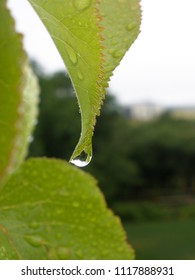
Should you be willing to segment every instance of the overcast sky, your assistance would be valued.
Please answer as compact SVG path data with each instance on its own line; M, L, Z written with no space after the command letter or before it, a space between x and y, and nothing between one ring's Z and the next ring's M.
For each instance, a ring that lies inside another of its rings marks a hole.
M184 106L188 105L195 106L195 4L195 0L141 0L143 12L141 30L139 37L127 53L118 67L115 71L110 83L110 89L117 97L121 103L126 104L149 101L168 106L173 106L177 105ZM64 65L47 32L30 6L27 0L9 0L9 5L16 19L17 29L24 34L24 42L25 48L31 57L35 58L49 73L60 69L64 69Z

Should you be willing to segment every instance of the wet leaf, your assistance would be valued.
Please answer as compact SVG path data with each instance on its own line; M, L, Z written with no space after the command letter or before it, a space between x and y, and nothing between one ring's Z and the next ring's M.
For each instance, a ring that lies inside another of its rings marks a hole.
M91 259L132 259L134 255L132 248L126 242L126 237L119 220L107 208L102 195L97 187L94 179L89 175L69 164L62 161L42 159L31 159L23 164L4 186L0 194L0 259Z
M99 4L97 6L101 19L99 24L102 28L101 35L103 39L102 44L104 48L103 51L104 61L103 65L106 73L106 80L112 75L112 72L120 62L126 52L138 36L139 32L141 17L140 5L138 0L117 0L113 1L103 0L98 0Z
M140 18L139 0L105 0L101 1L97 0L59 0L55 1L51 0L44 1L38 0L29 0L35 10L42 20L49 32L64 61L76 92L80 108L82 123L82 129L80 138L71 158L71 162L79 166L84 166L90 162L92 155L92 138L96 117L99 113L104 97L109 78L123 56L137 36L139 32Z

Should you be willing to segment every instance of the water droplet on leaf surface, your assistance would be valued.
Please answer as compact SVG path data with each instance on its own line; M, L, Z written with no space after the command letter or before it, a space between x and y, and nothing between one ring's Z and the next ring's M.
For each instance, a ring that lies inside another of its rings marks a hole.
M129 32L130 31L134 28L136 27L136 23L134 22L130 23L126 26L126 28Z
M75 165L79 167L83 167L87 166L90 162L92 158L92 153L87 154L85 151L83 151L79 154L81 155L76 156L76 157L71 159L70 162Z
M77 202L73 202L72 206L73 204L73 207L77 208L81 205Z
M71 256L70 255L70 249L65 247L59 247L57 250L57 255L60 260L69 260Z
M29 227L33 229L37 229L39 227L39 223L35 222L33 222L29 224Z
M79 70L77 74L79 79L82 80L84 79L83 75Z
M76 9L80 11L82 11L88 8L91 4L91 0L75 0L74 3Z
M24 237L27 242L34 247L38 247L44 244L45 243L42 237L38 236L34 235L36 236L29 235Z
M77 55L73 49L74 48L69 47L71 46L66 45L66 50L70 59L73 64L77 64L78 58L77 60Z

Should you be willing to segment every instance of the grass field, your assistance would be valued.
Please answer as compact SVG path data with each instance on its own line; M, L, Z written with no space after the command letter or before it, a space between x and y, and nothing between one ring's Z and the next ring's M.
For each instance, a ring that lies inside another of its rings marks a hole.
M136 254L136 259L151 260L151 259L156 260L174 260L184 260L191 259L195 260L195 221L174 221L160 222L134 223L128 223L124 224L128 237L129 243L134 247Z

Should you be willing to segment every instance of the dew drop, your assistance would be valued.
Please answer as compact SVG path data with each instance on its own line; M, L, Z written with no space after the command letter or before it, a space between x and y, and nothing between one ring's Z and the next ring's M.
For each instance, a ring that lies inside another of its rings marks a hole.
M8 259L7 256L7 252L5 248L6 247L1 246L0 249L0 258L1 260L5 259L3 260Z
M60 260L69 260L71 256L70 251L70 249L65 247L59 247L57 250L57 255Z
M102 253L103 258L104 257L108 255L109 251L108 253L108 250L103 250Z
M63 188L59 190L58 194L61 196L68 197L70 195L66 188Z
M112 53L113 58L118 58L122 56L124 52L122 51L124 50L118 50L120 51L116 51Z
M83 252L81 250L77 250L76 253L76 255L78 259L82 259L83 257Z
M89 8L89 7L91 4L91 0L75 0L74 3L75 7L78 11L82 11L88 8Z
M35 222L31 222L33 223L29 224L29 227L33 229L37 229L39 227L39 223Z
M116 49L110 49L109 48L108 53L113 54L115 50Z
M124 42L128 42L130 38L129 37L125 37L123 40Z
M82 80L84 79L84 76L83 75L79 70L77 74L79 79Z
M73 207L77 208L81 205L77 202L73 202L72 206L73 204Z
M136 26L136 23L134 22L130 23L126 26L126 28L129 32L130 31Z
M70 162L71 163L79 167L83 167L87 166L90 162L92 158L92 152L88 154L84 151L82 151L79 156L75 156L77 157L71 159Z
M27 236L24 237L24 238L28 243L34 247L38 247L44 244L45 243L42 237L38 236L34 235L36 236L29 235Z
M73 49L74 48L69 47L71 46L66 45L66 49L69 57L70 59L73 64L77 64L78 58L77 60L77 55Z
M119 253L123 251L123 248L119 247L117 248L117 252L119 252Z

